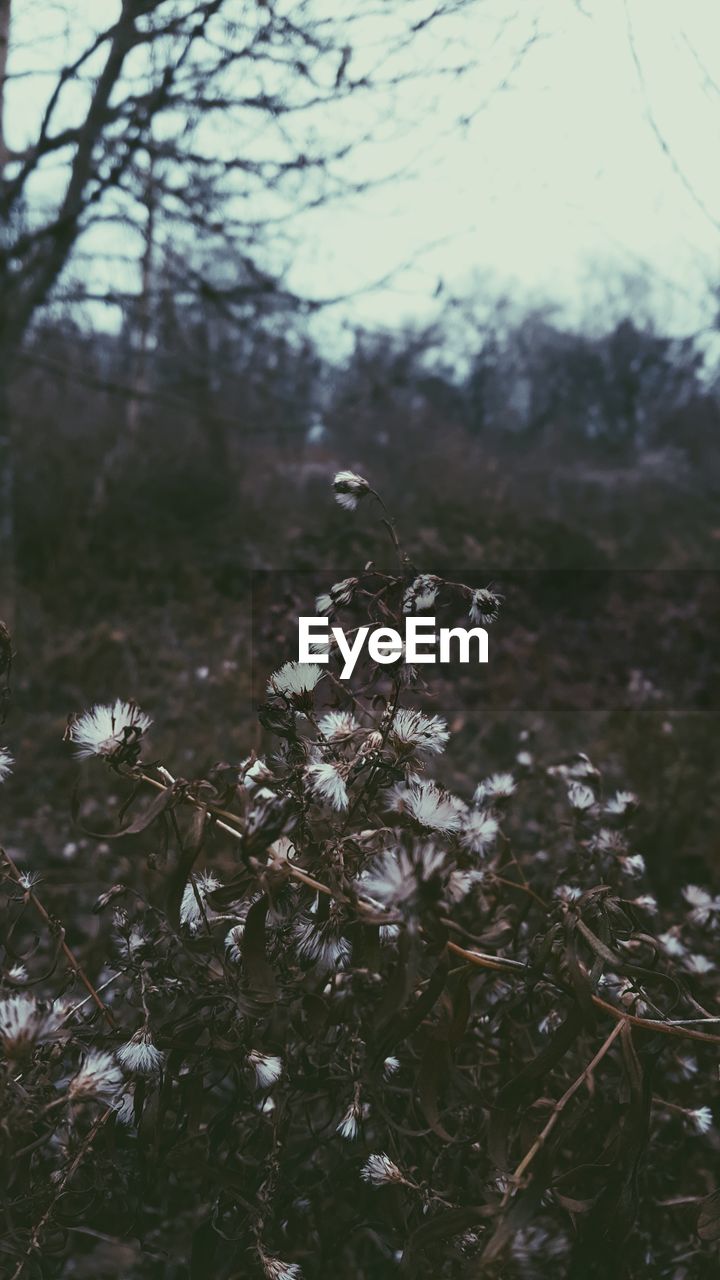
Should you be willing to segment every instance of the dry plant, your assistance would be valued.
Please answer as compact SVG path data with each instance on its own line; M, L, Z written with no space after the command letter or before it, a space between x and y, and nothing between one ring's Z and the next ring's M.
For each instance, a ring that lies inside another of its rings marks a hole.
M691 1280L716 1274L720 1213L713 1113L720 1034L714 961L720 898L689 884L680 910L670 917L646 889L644 859L632 850L633 793L612 788L585 755L547 766L520 749L516 769L479 779L473 794L459 797L433 780L432 765L449 745L450 729L416 668L362 660L351 683L340 681L338 652L331 647L327 664L284 661L269 678L259 717L271 744L266 752L189 779L150 753L150 715L122 698L70 718L66 737L79 758L96 758L122 799L111 830L96 838L135 841L137 874L106 887L95 905L103 925L101 954L70 946L33 870L4 854L4 960L1 1017L5 1275L52 1277L78 1275L315 1278L408 1275L519 1277L663 1276ZM351 630L361 622L399 627L411 612L491 625L502 603L494 587L474 588L416 570L380 502L396 568L369 563L321 594L315 607ZM333 482L338 502L351 513L381 501L364 478L342 471ZM121 1262L92 1263L98 1242ZM12 770L11 754L0 754L0 781Z

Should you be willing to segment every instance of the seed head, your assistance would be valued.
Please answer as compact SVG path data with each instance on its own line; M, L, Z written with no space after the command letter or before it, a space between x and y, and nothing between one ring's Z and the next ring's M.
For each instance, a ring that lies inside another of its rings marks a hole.
M134 762L138 756L142 738L153 721L133 703L118 699L114 703L97 705L70 722L65 737L75 746L77 758L88 758L94 756Z
M367 480L352 471L344 470L335 474L333 484L336 500L343 509L353 511L357 508L359 501L370 492L370 486Z

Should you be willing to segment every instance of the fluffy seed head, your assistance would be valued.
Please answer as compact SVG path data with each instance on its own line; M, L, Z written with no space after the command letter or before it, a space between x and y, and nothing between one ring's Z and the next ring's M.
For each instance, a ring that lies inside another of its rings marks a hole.
M339 812L347 809L349 804L348 792L344 781L338 769L329 762L320 762L309 765L306 771L306 777L315 796L319 799L327 803L335 810Z
M106 1052L91 1051L87 1055L80 1069L70 1082L67 1095L73 1100L88 1098L96 1098L106 1102L112 1102L124 1084L123 1076L112 1055Z
M370 1185L379 1186L393 1182L398 1183L404 1181L403 1175L397 1165L384 1153L371 1154L361 1170L361 1178Z
M11 773L13 768L14 760L11 754L5 748L0 748L0 783L4 782Z
M152 1076L161 1073L164 1061L164 1054L155 1046L150 1031L146 1028L141 1028L132 1038L117 1051L117 1059L129 1074L144 1076Z
M204 872L196 875L193 872L184 890L180 911L180 920L182 924L189 928L191 932L196 932L203 924L203 910L206 919L209 921L215 918L217 914L207 903L207 897L215 890L221 887L221 881L212 873Z
M473 592L469 614L470 620L474 625L483 627L493 623L498 618L503 598L489 588L480 588Z
M420 825L429 829L448 833L456 830L460 827L463 814L462 804L456 798L441 790L433 782L422 782L408 787L403 797L403 809Z
M280 1057L273 1055L268 1055L253 1049L248 1055L248 1061L255 1073L256 1087L263 1089L269 1089L279 1081L282 1075L283 1065Z
M353 511L357 508L359 501L371 490L368 481L354 472L345 469L335 474L333 484L336 500L343 509Z
M484 853L488 846L495 838L499 829L498 820L492 815L481 809L472 810L464 817L460 834L460 842L463 847L470 852L478 854Z
M435 575L429 574L420 574L405 591L403 599L403 613L408 614L416 613L433 607L442 581Z
M133 703L117 699L114 703L97 705L70 722L65 737L75 746L77 758L86 758L94 756L115 759L137 760L142 738L153 721Z
M446 720L439 716L428 716L417 710L404 708L397 711L389 732L390 741L401 750L416 750L433 754L439 754L443 752L450 736Z
M268 683L267 690L270 695L275 694L282 697L299 711L311 710L314 690L324 673L319 664L309 663L300 663L290 660L272 674Z
M33 997L23 994L17 994L0 1001L0 1041L8 1056L15 1056L27 1051L36 1045L54 1039L60 1028L64 1017L61 1011L45 1010Z
M570 804L576 811L581 812L587 811L593 807L595 803L595 796L591 788L584 784L577 781L572 781L568 787L568 799Z

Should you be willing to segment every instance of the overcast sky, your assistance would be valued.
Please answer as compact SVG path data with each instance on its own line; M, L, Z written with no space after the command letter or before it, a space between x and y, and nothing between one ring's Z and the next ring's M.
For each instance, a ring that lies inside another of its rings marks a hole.
M461 79L414 81L393 102L375 103L369 120L374 141L353 157L353 173L375 179L404 170L405 177L380 184L365 194L309 215L300 223L291 283L313 294L359 290L394 271L392 283L363 293L321 322L399 323L429 318L452 295L481 294L489 277L508 287L520 301L555 298L575 316L604 312L607 292L622 272L644 272L664 318L679 330L697 330L712 319L709 290L720 275L720 0L485 0L454 31L477 58L477 68ZM31 54L54 64L53 20L64 11L47 0L20 0L15 10L24 31L47 36L40 50L33 40ZM52 81L19 80L14 105L20 133ZM74 19L103 26L117 8L113 0L78 0ZM540 37L524 48L538 19ZM446 54L438 42L438 61Z
M361 277L381 276L400 262L415 259L415 265L387 288L357 300L353 315L387 322L428 315L437 304L430 299L442 279L445 292L466 292L471 274L490 272L514 286L519 296L556 297L575 313L601 307L612 271L646 272L664 313L680 329L703 325L709 320L708 286L720 278L720 3L716 0L562 0L548 0L540 8L543 37L530 48L510 76L506 90L493 94L468 127L448 130L450 118L472 113L490 86L512 65L508 41L484 58L478 70L457 86L446 86L440 108L426 118L426 148L415 179L369 193L349 207L315 216L306 257L296 275L307 284L329 259L338 288L352 288ZM649 120L650 112L672 153L668 158ZM643 84L630 47L628 21L632 31ZM395 153L386 147L388 168Z

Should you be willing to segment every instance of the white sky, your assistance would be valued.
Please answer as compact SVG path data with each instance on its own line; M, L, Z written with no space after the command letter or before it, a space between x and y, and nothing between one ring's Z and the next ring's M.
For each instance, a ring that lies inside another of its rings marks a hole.
M438 278L451 293L467 294L473 276L489 272L510 283L515 295L555 298L581 314L603 306L612 272L648 272L662 312L680 329L700 327L713 316L706 290L720 279L720 234L689 195L653 133L629 45L624 0L584 0L584 13L570 0L548 0L540 9L545 38L534 45L511 77L507 90L496 94L468 127L434 141L414 181L365 195L352 206L317 214L305 259L296 271L297 280L310 285L316 273L333 278L336 289L351 288L414 257L417 263L388 288L356 300L353 317L388 323L431 315ZM677 162L700 199L720 221L720 0L627 0L650 106ZM469 112L509 62L506 48L455 89L444 114ZM709 85L686 41L690 41L719 88Z
M390 325L431 318L448 297L486 294L488 277L507 287L519 301L557 300L575 317L604 313L619 273L645 271L661 318L680 331L700 329L714 318L709 291L720 279L720 208L720 0L497 0L484 0L461 29L461 37L478 56L478 69L460 80L422 81L408 85L394 102L375 103L368 118L374 140L353 157L352 173L373 178L410 168L413 174L306 216L299 222L291 283L315 295L356 291L397 269L392 284L367 292L322 317L326 333L340 322ZM59 8L49 0L16 0L16 11L39 35ZM14 117L20 127L49 87L31 79L17 82ZM73 12L101 27L116 7L113 0L79 0ZM711 216L704 216L661 148L646 115L649 106L683 175ZM517 63L516 53L539 15L541 37ZM628 14L647 91L641 87L628 40ZM345 0L328 0L335 17ZM52 66L52 35L44 49Z

